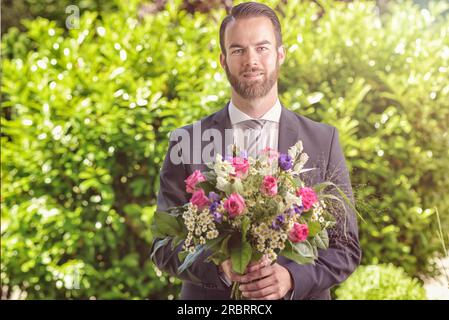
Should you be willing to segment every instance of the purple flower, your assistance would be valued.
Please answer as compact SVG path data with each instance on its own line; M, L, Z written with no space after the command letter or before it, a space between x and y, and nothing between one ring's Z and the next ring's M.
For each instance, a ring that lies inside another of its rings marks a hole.
M217 207L218 209L219 204L218 202L214 202L209 206L209 210L212 212L216 211Z
M276 218L276 220L278 223L283 224L285 221L285 217L282 215L278 215Z
M287 213L289 217L293 217L296 213L293 207L290 208L285 211L286 215Z
M210 192L209 193L209 200L212 202L219 202L220 200L220 199L219 195L212 191Z
M215 222L220 223L222 222L222 218L223 218L222 214L216 211L212 212L213 217Z
M285 217L282 215L278 215L273 221L271 227L276 230L280 230L279 229L285 222Z
M287 154L281 154L279 158L279 165L284 171L287 170L291 169L293 165L291 157Z
M302 205L299 206L295 204L294 203L293 207L296 214L301 215L304 210L304 206Z

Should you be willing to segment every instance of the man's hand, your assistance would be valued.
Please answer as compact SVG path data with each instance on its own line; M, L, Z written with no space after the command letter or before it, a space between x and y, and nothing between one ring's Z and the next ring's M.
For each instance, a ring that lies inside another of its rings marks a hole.
M239 287L244 297L257 300L275 300L282 299L289 291L293 289L293 281L289 271L284 267L275 262L274 264L263 267L260 267L260 264L255 266L249 267L246 274L240 278L242 284Z
M240 275L234 272L233 271L232 267L232 263L230 259L226 260L220 264L219 269L230 281L235 282L239 282L239 283L243 282L243 275ZM267 256L263 256L262 259L256 262L250 263L247 267L245 271L245 273L256 271L269 265L270 263L269 258L268 260Z

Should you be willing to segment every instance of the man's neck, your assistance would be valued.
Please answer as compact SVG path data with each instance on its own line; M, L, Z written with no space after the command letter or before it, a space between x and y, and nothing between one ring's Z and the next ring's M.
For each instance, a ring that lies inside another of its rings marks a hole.
M278 100L277 85L274 85L273 87L267 95L261 98L249 100L243 98L239 95L233 90L231 95L232 101L234 105L238 109L251 117L256 119L261 117L274 106L277 100Z

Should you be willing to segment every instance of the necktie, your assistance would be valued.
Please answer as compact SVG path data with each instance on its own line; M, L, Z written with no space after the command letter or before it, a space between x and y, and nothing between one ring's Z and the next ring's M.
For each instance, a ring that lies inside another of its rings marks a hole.
M244 145L243 147L245 151L247 151L248 156L255 158L257 157L259 151L264 147L262 144L261 138L263 130L266 120L261 120L249 119L251 120L246 120L240 123L241 128L243 129L244 139Z

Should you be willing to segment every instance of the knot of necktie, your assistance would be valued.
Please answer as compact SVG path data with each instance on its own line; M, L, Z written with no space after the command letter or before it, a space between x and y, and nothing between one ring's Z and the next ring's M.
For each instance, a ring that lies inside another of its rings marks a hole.
M245 131L249 131L244 133L244 148L247 152L248 156L256 157L259 150L263 147L260 139L262 135L262 131L267 120L251 119L244 121L240 123L241 128Z
M266 122L266 120L253 119L249 119L242 122L241 123L242 127L249 129L259 130L262 129Z

